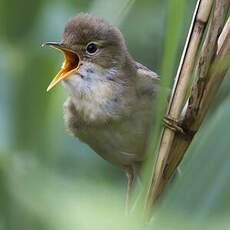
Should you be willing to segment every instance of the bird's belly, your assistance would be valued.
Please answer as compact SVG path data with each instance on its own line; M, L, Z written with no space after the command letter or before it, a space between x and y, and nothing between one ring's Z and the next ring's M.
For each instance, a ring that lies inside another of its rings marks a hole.
M142 121L139 122L139 124L131 122L132 121L128 121L121 124L105 125L104 127L96 128L88 128L83 131L79 133L79 139L86 143L97 153L106 160L119 165L129 165L137 161L142 161L144 158L148 133L146 124Z

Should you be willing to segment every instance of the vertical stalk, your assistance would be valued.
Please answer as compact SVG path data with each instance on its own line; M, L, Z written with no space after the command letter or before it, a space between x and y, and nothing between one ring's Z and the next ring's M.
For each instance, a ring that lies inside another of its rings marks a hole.
M168 108L167 117L176 122L179 118L189 84L191 73L193 69L197 52L204 30L206 24L210 13L213 0L198 0L196 6L186 43L182 56L178 70L171 97L170 102ZM153 170L150 183L149 188L145 205L145 212L148 217L151 210L157 198L158 198L161 182L168 157L173 141L175 133L175 129L171 129L166 127L163 129L158 151L157 158Z

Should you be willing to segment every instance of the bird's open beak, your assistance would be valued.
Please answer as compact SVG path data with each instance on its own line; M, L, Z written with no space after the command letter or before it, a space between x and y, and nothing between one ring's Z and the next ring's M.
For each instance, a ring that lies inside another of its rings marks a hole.
M53 48L55 48L63 52L64 56L64 61L60 71L58 73L54 78L49 85L47 89L47 92L57 84L61 81L65 79L69 76L79 68L80 59L78 55L73 51L65 46L64 44L57 42L48 42L42 45L43 46L49 46Z

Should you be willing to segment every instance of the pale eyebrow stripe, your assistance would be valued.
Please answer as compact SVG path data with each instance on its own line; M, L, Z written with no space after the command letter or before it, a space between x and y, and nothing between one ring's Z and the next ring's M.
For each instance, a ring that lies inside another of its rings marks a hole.
M72 46L75 48L85 48L85 45L81 44L76 44Z

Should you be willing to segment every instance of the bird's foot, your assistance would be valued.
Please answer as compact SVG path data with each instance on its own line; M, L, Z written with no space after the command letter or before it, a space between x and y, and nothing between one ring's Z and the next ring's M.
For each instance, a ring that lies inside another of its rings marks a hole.
M181 134L185 135L185 133L183 129L180 125L180 124L179 120L177 120L169 116L165 116L163 120L165 126L170 129L174 131L175 132L179 132Z

